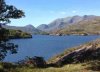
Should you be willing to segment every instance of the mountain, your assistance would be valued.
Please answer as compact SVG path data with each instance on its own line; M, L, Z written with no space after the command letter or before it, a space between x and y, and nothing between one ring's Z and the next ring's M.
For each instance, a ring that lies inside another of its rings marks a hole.
M49 28L48 25L44 24L42 24L38 26L37 29L45 31L45 30Z
M93 34L100 34L100 16L83 16L83 19L80 21L72 25L70 25L60 30L55 32L55 33L68 34L79 34L77 35L84 34L88 34L86 35Z
M94 24L94 22L96 22L100 20L100 16L95 16L95 15L84 15L84 16L78 16L77 14L76 16L72 16L73 17L59 18L59 19L57 19L50 23L49 24L43 24L37 27L37 29L42 30L42 31L46 31L46 32L57 32L58 31L59 32L59 30L63 30L63 29L66 29L67 27L69 27L69 26L74 26L74 25L77 25L76 27L79 27L80 28L81 27L82 28L82 26L80 26L80 24L85 26L86 25L89 24L89 25L93 25ZM97 24L98 24L98 23ZM80 26L80 27L79 26ZM84 28L85 28L85 27Z
M52 22L48 24L43 24L37 27L37 29L44 31L47 31L48 32L56 30L61 29L67 26L68 25L76 23L82 20L82 18L81 17L77 15L77 16L70 17L62 18L57 19Z
M21 31L33 34L37 34L41 32L43 32L39 30L34 27L34 26L30 24L22 27L14 26L9 26L7 25L2 27L9 29L17 30L21 30Z

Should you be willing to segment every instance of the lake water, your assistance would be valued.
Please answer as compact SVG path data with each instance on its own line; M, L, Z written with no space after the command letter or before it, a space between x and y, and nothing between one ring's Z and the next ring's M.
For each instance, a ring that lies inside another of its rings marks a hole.
M31 39L17 39L9 41L12 42L18 45L19 46L18 49L18 53L16 54L8 54L4 61L11 62L15 62L23 59L27 56L31 57L36 56L41 56L45 58L47 60L53 56L54 56L61 53L68 48L69 48L80 45L80 44L84 44L84 43L97 39L95 38L100 38L100 36L56 36L40 35L33 35L33 38Z

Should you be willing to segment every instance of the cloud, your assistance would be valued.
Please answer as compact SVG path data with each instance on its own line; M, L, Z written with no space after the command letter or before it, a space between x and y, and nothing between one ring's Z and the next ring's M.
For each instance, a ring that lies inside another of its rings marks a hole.
M73 10L72 13L77 13L77 11L75 10Z
M67 14L67 12L63 11L61 12L59 13L63 15Z

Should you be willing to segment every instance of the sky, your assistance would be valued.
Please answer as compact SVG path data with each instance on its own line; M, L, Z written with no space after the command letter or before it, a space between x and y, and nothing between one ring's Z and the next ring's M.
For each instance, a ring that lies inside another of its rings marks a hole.
M41 24L48 24L54 20L58 18L62 18L76 15L81 15L79 16L88 15L99 15L100 17L100 0L6 0L6 2L7 4L16 6L17 8L23 10L25 13L25 17L17 20L18 19L13 19L11 20L11 24L9 25L18 26L24 26L30 24L31 24L36 27Z

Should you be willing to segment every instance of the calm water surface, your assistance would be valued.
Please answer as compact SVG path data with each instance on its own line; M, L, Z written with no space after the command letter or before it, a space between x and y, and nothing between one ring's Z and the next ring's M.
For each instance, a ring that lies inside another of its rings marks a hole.
M95 38L100 38L100 36L56 36L40 35L33 35L33 38L31 39L17 39L9 41L12 42L18 45L19 46L18 51L18 53L17 54L13 54L12 56L12 54L8 54L4 61L13 62L15 62L23 59L27 56L33 57L34 56L41 56L45 58L46 60L52 57L53 56L58 54L61 53L68 48L69 48L80 45L80 44L84 44L84 43L97 39Z

